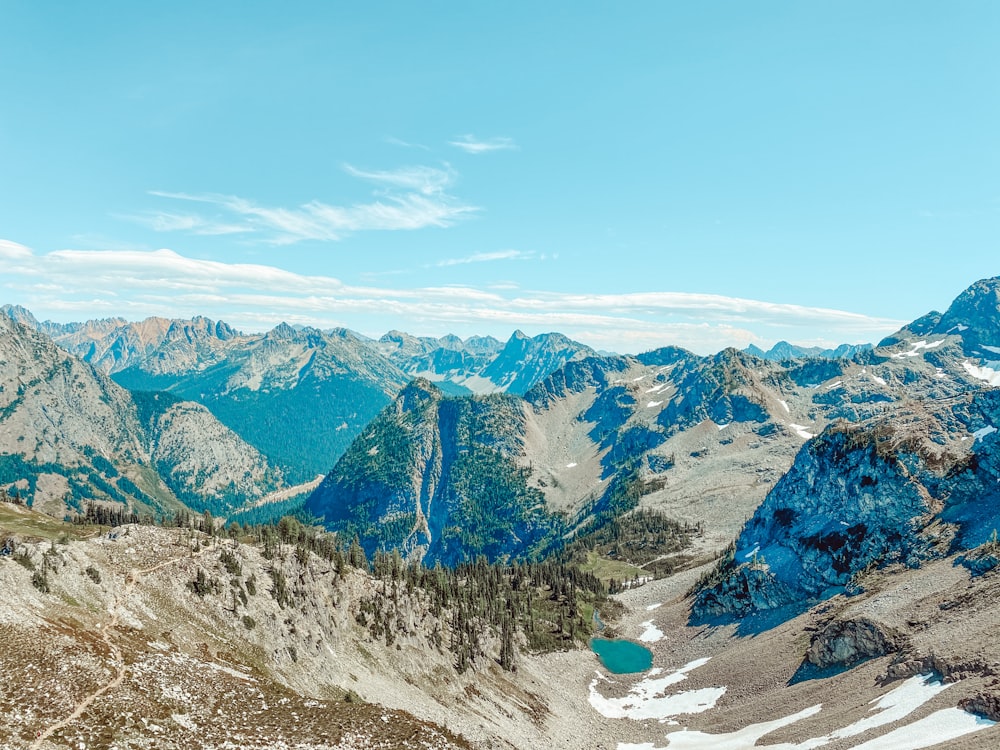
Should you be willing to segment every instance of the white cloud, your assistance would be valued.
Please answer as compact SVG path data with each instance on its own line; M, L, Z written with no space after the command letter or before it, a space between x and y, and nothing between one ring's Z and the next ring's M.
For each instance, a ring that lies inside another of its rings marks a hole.
M384 139L386 143L406 148L417 148L426 151L430 151L429 147L425 145L417 143L411 143L393 136L386 136Z
M486 139L479 139L470 134L466 134L448 142L449 144L462 150L470 154L478 154L501 150L516 150L518 147L514 141L508 137L497 137Z
M0 258L12 260L21 260L31 258L32 252L29 248L14 242L0 239Z
M502 260L527 260L535 257L533 253L510 249L498 251L476 253L465 257L446 259L433 264L438 267L446 267L473 263L488 262Z
M343 168L350 175L373 182L418 192L424 195L435 195L440 194L455 182L457 174L448 164L444 169L420 165L404 167L393 170L381 170L371 171L359 169L346 163Z
M160 212L147 217L133 217L159 231L186 229L202 234L221 234L233 231L252 232L271 244L285 245L307 240L336 241L353 232L407 230L429 227L448 227L479 209L442 193L440 189L430 192L414 192L386 195L374 202L349 206L334 206L318 201L312 201L295 208L267 207L237 196L217 194L192 194L151 190L153 196L210 205L229 215L225 220L208 219L196 214L191 216ZM386 182L393 173L358 173L369 177L380 176ZM433 185L424 174L424 187L429 189ZM415 175L408 177L396 175L396 180L417 179Z
M406 328L415 334L476 333L506 337L515 327L534 332L557 330L599 348L631 353L673 343L706 354L732 345L741 348L752 342L767 345L781 338L810 343L820 336L830 343L874 341L898 328L902 323L849 312L711 295L664 292L600 295L568 294L523 290L511 285L393 288L381 285L351 286L329 276L297 274L272 265L223 262L187 257L172 250L62 250L41 254L13 242L0 240L0 282L8 301L23 304L40 317L50 316L64 321L116 315L132 318L154 315L185 317L201 314L225 320L244 330L262 330L283 320L322 327L345 325L375 336L391 328ZM502 251L456 260L475 262L521 257L519 251Z

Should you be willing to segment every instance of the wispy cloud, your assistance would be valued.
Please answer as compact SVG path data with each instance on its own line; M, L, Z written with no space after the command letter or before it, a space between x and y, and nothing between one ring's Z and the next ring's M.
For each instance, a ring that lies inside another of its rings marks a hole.
M386 136L384 139L386 143L405 148L414 148L426 151L430 151L429 147L422 144L409 142L392 136Z
M244 197L217 193L200 193L154 190L148 194L159 198L206 206L212 210L152 210L117 217L144 225L157 232L180 232L199 235L219 235L242 234L255 241L279 245L287 245L309 240L337 241L354 232L414 230L430 227L446 228L478 211L478 207L466 203L447 192L457 179L457 174L448 163L440 167L417 165L388 170L369 170L346 164L342 167L348 175L377 185L372 201L337 206L317 199L294 207L268 206Z
M354 232L413 230L428 227L448 227L477 211L477 207L465 204L443 192L449 178L445 172L364 172L357 170L358 176L390 184L413 184L414 192L389 193L370 203L339 207L315 200L293 208L265 206L238 196L211 193L199 194L151 190L152 195L163 198L209 205L221 216L207 217L195 212L155 212L129 217L157 231L186 231L201 234L251 233L262 241L284 246L307 240L337 241Z
M219 262L187 257L171 250L62 250L41 254L14 242L0 240L0 298L25 305L38 315L64 321L116 314L135 319L149 315L190 316L201 314L223 319L244 330L262 330L283 320L322 327L345 325L373 335L402 326L416 334L477 333L506 336L515 328L537 332L557 330L599 348L632 352L673 343L705 354L729 346L743 347L752 342L768 346L781 338L805 344L829 344L876 340L899 328L903 322L845 311L714 295L665 292L595 295L528 291L512 285L393 288L384 285L352 286L332 277L293 273L273 265ZM475 263L502 259L483 252Z
M479 139L470 134L466 134L448 142L449 144L462 150L470 154L478 154L495 151L504 150L516 150L518 147L511 137L497 137L486 139Z
M455 182L457 174L449 165L439 168L419 165L403 167L393 170L362 170L346 163L343 168L350 175L372 182L397 188L419 192L424 195L437 195L442 193Z
M506 260L529 260L535 257L534 253L510 249L498 251L475 253L471 255L459 258L444 259L433 264L438 267L447 267L459 265Z

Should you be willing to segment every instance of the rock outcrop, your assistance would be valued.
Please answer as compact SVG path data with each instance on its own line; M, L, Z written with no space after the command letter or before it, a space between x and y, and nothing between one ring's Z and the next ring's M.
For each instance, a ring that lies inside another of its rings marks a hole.
M833 666L850 666L862 660L898 652L908 647L908 639L902 634L889 627L863 617L844 620L835 619L814 636L806 655L807 660L814 665L821 668Z

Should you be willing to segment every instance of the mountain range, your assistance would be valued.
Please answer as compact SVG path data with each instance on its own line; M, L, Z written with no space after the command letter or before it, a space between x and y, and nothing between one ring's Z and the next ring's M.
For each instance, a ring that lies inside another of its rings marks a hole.
M98 651L128 653L130 691L153 696L157 721L222 721L147 679L160 653L202 675L228 668L257 681L262 695L321 701L349 692L454 727L475 747L670 747L986 748L996 745L1000 712L995 608L1000 562L1000 277L972 284L945 312L930 312L872 346L816 352L780 345L767 352L730 349L705 357L671 346L633 356L600 354L557 334L496 339L419 338L393 331L376 342L349 331L280 327L250 336L209 320L42 324L18 307L0 317L0 491L33 507L0 512L5 549L26 549L21 567L0 560L0 577L15 594L0 626L86 642L72 621L98 627L104 611L131 628L103 636ZM319 522L332 537L290 518L222 545L209 521L173 529L127 526L123 540L82 536L61 553L53 540L69 527L53 525L42 543L30 529L50 528L34 511L74 518L91 505L165 517L185 511L235 517L278 496L276 507ZM574 648L605 623L606 632L648 645L655 667L618 675ZM95 584L94 576L119 576L143 595L134 604ZM125 734L150 735L147 718L111 721ZM10 714L9 726L30 732L36 714ZM184 580L159 579L160 565L176 565ZM583 597L604 585L617 594L605 601ZM226 723L237 723L235 704L220 702ZM21 666L7 659L4 669L27 681ZM298 702L287 727L312 709ZM258 597L256 582L267 577L270 597Z

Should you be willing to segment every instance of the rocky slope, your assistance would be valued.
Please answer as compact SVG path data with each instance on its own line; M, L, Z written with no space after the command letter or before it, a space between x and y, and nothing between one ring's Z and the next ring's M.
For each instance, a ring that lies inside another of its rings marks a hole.
M504 345L492 337L471 337L464 341L452 335L438 339L416 337L393 330L378 341L378 348L409 376L427 379L454 396L470 392L480 394L499 392L522 394L568 362L594 355L593 350L557 332L530 337L516 330Z
M785 341L780 341L766 351L752 344L742 351L760 358L781 361L793 359L820 358L830 359L853 358L858 354L871 349L872 344L842 344L834 348L810 347L798 346Z
M637 506L665 510L689 523L709 520L713 540L728 539L792 459L805 437L805 425L822 424L827 404L815 405L812 386L799 386L787 367L729 350L714 357L700 357L676 348L633 357L592 357L570 361L530 389L524 397L448 398L426 381L409 386L354 443L306 505L333 528L358 532L369 549L399 547L408 553L442 555L444 539L456 524L466 531L472 555L489 547L489 556L522 555L554 548L564 532L588 532ZM470 504L470 492L482 495L489 486L486 520L496 514L513 522L502 531L488 523L490 543L478 536L482 519L468 514L455 516L456 509ZM696 494L719 501L707 516L693 511L687 499ZM462 559L453 549L440 559ZM746 486L746 492L734 492L734 482ZM755 472L748 477L745 468L756 463ZM526 512L537 507L528 526Z
M979 282L960 296L944 315L932 312L881 343L865 360L879 384L896 391L894 399L881 402L878 410L858 412L844 382L829 391L834 414L843 418L805 445L792 466L747 523L735 545L734 558L719 571L719 580L697 594L695 617L708 618L725 614L739 616L792 603L804 603L843 591L863 569L899 562L915 568L927 560L982 544L1000 523L996 508L998 469L996 428L1000 396L991 386L992 342L1000 341L1000 307L997 303L998 278Z
M98 500L144 512L172 512L183 507L176 497L179 493L197 510L217 506L222 497L255 498L282 485L281 476L270 470L262 457L202 408L194 404L172 404L173 413L153 415L138 407L131 394L91 367L54 345L49 338L5 315L0 316L0 486L58 517L83 510L87 500Z
M358 622L367 601L382 585L360 570L344 570L287 542L267 549L179 529L124 526L100 537L0 502L0 537L15 537L15 556L0 557L1 635L0 737L12 748L103 747L318 748L611 748L828 747L832 750L898 747L961 750L993 747L1000 732L983 713L998 704L994 606L1000 581L992 574L976 577L949 558L912 570L902 566L868 573L862 595L841 597L749 638L731 625L708 629L689 625L683 592L698 571L649 583L619 596L627 612L616 626L623 636L640 639L653 651L654 669L616 676L601 667L590 652L578 650L540 656L520 653L517 672L504 672L485 660L464 674L457 673L447 652L433 645L435 624L448 633L450 618L436 616L420 593L401 585L395 593L408 615L391 647Z
M203 361L197 351L166 342L138 365L114 373L115 380L133 390L161 390L204 404L218 419L259 450L292 481L305 481L329 469L354 437L406 382L406 376L355 334L343 329L327 333L308 328L297 330L283 323L264 335L229 339L218 355ZM187 352L184 357L175 356L175 348Z
M528 472L517 463L523 452L525 417L521 400L501 395L463 399L447 399L430 381L416 379L368 426L306 503L306 510L324 519L328 527L349 537L358 533L366 550L399 548L411 559L454 564L483 554L490 560L525 555L538 548L557 528L557 522L542 510L543 494L527 485Z
M0 694L0 742L10 748L94 747L221 748L468 748L467 741L408 712L361 701L359 694L378 696L386 683L397 686L396 706L410 701L402 675L426 678L434 671L428 659L443 669L448 659L432 657L434 650L415 635L402 652L364 643L363 630L353 620L374 582L359 570L338 576L313 555L300 562L285 545L265 560L257 548L152 527L124 526L103 537L87 537L83 529L46 524L26 510L0 502L0 533L14 545L16 558L0 558L0 585L5 594L5 610L0 616L0 668L5 676ZM288 604L270 590L276 580L289 581ZM462 693L457 685L443 688L442 693Z

